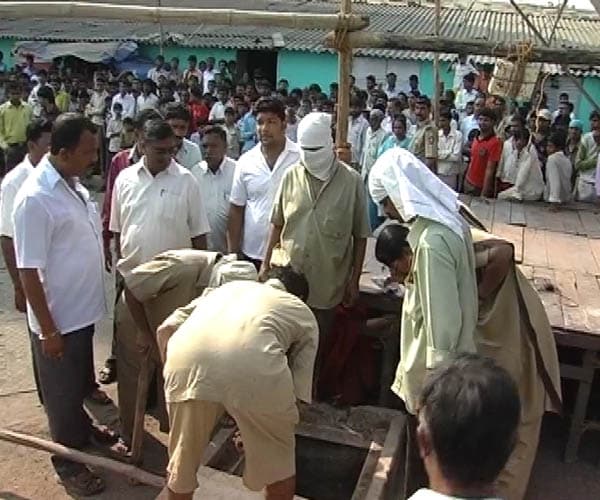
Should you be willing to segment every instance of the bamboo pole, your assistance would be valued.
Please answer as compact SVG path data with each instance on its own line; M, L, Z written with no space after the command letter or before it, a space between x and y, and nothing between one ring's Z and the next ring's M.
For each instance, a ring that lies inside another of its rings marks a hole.
M115 460L90 454L77 450L40 438L4 429L0 429L0 440L48 452L72 461L95 467L99 467L109 471L124 475L141 483L155 487L160 488L164 487L166 481L163 477L147 472L132 465L119 462Z
M434 56L433 65L434 81L433 110L434 120L437 127L439 127L440 99L440 67L439 54L435 52ZM441 0L435 0L435 36L439 38L441 27Z
M337 111L336 134L336 148L338 156L343 162L351 162L351 150L350 146L347 142L350 90L349 86L352 63L352 46L347 43L347 33L342 31L337 34L338 64L338 90ZM340 17L351 15L351 0L341 0L340 9Z
M192 25L200 23L211 25L280 27L294 29L311 29L356 31L366 27L370 24L367 16L309 13L254 11L227 9L211 9L160 7L133 5L119 5L107 3L94 3L49 1L31 2L9 1L0 3L0 16L7 18L57 18L123 20L137 22L188 24Z
M470 39L450 38L439 36L414 36L398 33L376 32L366 32L362 31L349 33L348 38L351 47L388 49L397 50L410 50L443 53L466 53L474 55L487 55L495 57L506 57L514 54L516 45L512 44L497 43L481 40ZM533 62L545 62L554 64L558 61L565 64L574 64L594 66L600 65L600 51L592 48L559 48L533 45L529 59ZM334 47L334 33L329 33L325 40L325 46Z

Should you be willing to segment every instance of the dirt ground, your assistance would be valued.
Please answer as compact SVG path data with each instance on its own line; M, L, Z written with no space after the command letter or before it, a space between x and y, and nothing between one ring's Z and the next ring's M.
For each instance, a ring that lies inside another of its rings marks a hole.
M12 309L12 291L8 274L0 260L0 427L38 436L48 438L47 424L43 410L37 401L31 369L29 345L27 339L24 317ZM531 479L527 500L561 500L565 499L590 500L600 499L600 432L589 432L583 437L578 461L572 464L562 463L562 455L566 438L567 421L555 416L548 416L544 423L541 443ZM49 457L47 453L0 441L0 500L13 500L62 499L71 498L55 480ZM94 498L110 500L138 500L154 498L160 493L157 489L143 486L134 486L121 476L99 471L106 480L107 490ZM153 471L163 471L166 463L165 436L158 432L155 420L149 417L146 426L150 433L145 442L145 467ZM111 321L109 317L98 326L95 341L95 357L97 366L101 366L110 349ZM115 406L106 407L95 405L87 407L91 414L103 423L116 424L117 410ZM106 388L113 400L117 401L116 388L114 384ZM107 278L107 295L112 296L112 282Z

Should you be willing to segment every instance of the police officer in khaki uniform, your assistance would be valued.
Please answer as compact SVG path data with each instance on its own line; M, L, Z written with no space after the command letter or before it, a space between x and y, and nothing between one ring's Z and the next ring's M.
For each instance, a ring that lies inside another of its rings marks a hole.
M433 172L437 172L437 154L438 130L431 118L431 102L427 96L422 95L416 99L415 112L417 123L414 127L413 139L409 147L409 149L415 156L429 167Z

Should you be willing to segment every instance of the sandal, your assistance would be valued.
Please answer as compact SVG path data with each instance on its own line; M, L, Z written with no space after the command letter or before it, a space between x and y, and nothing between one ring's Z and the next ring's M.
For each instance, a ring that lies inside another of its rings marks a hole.
M102 478L94 474L86 467L82 470L72 475L61 476L57 474L56 477L57 482L65 488L67 492L75 495L85 497L99 494L105 490L106 484Z
M94 402L103 405L107 405L111 403L112 403L112 399L103 391L97 388L96 388L89 394L88 399L89 399Z
M104 455L117 460L124 461L128 460L130 456L129 448L119 435L105 426L92 426L90 441L93 447L100 451Z
M98 380L101 384L106 385L116 382L117 376L116 363L108 361L105 365L99 372Z

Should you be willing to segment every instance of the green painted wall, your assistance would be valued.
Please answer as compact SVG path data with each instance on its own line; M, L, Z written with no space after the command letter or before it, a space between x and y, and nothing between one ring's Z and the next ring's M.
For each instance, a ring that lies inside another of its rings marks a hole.
M594 107L585 96L581 95L578 107L575 111L577 117L582 120L585 132L589 132L590 128L589 123L589 116ZM583 84L584 89L598 102L598 96L600 96L600 78L596 77L584 77Z
M227 49L211 48L185 47L170 45L164 47L163 54L167 61L174 56L180 58L180 67L183 68L187 67L187 58L193 54L197 56L198 61L205 60L210 56L214 57L216 61L221 59L230 60L236 60L237 54L237 50ZM139 54L148 58L153 59L160 53L159 45L140 44L138 50Z
M4 55L4 62L9 68L13 68L13 59L11 55L11 52L13 48L15 43L15 39L0 39L0 50Z
M337 68L338 60L337 55L326 53L314 53L302 51L289 51L281 50L278 55L277 76L278 80L284 78L288 80L290 84L290 88L298 87L303 88L313 83L318 83L321 87L323 92L328 93L330 83L337 82Z
M419 77L421 91L427 95L432 97L434 90L433 61L423 61L421 65ZM440 79L444 84L444 89L451 89L453 84L454 71L448 71L450 63L448 62L440 62Z

